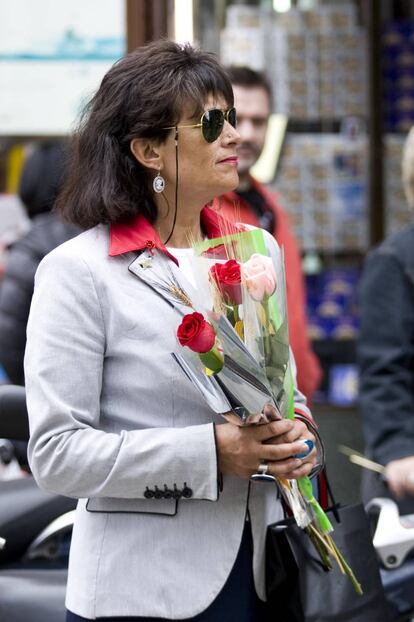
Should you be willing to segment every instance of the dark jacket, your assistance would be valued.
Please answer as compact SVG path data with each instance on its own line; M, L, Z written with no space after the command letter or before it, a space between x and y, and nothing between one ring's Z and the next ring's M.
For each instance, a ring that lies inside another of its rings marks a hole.
M16 384L24 384L23 362L26 339L26 328L34 285L34 277L39 263L43 257L56 247L80 232L74 225L65 224L55 213L46 213L33 218L32 227L28 233L14 244L9 253L4 277L0 284L0 362L3 366L10 381Z
M358 351L360 371L360 405L367 448L373 459L385 465L392 460L414 455L414 223L389 238L369 254L365 264L360 292L361 317L362 323Z

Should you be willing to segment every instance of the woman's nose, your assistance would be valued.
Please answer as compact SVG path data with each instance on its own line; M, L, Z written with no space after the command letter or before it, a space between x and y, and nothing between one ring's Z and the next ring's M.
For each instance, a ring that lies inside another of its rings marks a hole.
M227 144L239 144L241 141L241 137L239 133L236 128L234 128L226 119L225 124L223 130L223 136Z

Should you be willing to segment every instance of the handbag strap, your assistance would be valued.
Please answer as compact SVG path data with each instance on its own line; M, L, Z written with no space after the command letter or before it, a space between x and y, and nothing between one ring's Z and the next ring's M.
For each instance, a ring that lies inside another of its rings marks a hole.
M321 504L324 509L331 510L337 522L341 522L340 516L338 510L340 503L336 499L333 492L327 473L326 464L319 476L318 482L319 486L319 500ZM330 499L331 503L329 506L329 500Z

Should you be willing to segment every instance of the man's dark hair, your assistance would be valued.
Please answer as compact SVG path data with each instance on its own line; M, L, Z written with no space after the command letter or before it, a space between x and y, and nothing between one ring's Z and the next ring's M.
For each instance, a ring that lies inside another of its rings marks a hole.
M272 90L269 82L264 73L252 69L246 66L232 66L226 67L226 71L230 79L232 85L239 86L245 88L263 88L269 96L270 103L272 103Z
M213 54L194 48L188 44L180 45L168 40L159 40L137 49L115 63L104 77L98 90L85 109L73 141L71 162L67 181L56 203L66 219L84 228L89 228L101 223L111 223L132 217L141 212L151 223L157 218L157 211L153 196L151 173L136 160L130 149L130 143L133 138L151 138L163 144L170 131L163 128L177 124L182 116L185 107L189 106L194 118L200 119L209 94L223 97L229 107L233 106L233 94L230 81L224 69Z

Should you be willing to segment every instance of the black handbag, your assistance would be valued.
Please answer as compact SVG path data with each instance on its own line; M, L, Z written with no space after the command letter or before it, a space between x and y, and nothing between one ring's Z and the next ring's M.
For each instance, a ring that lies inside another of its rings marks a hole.
M369 521L362 504L343 506L335 504L327 512L334 528L333 539L360 583L363 591L362 595L357 595L349 578L342 574L334 560L332 570L326 570L310 539L302 529L298 528L292 517L268 526L266 541L266 586L269 611L273 613L268 618L282 622L388 622L390 618L381 582L377 557L370 534Z

